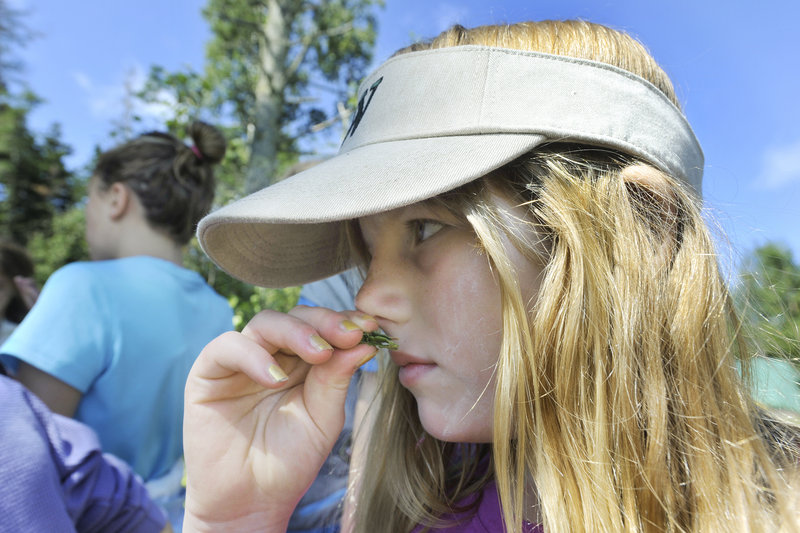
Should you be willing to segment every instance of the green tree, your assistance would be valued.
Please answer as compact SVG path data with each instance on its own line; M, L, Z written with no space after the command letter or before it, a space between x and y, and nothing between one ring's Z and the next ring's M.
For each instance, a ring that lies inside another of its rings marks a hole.
M251 192L272 183L301 153L300 144L325 133L326 127L347 118L346 106L370 61L376 35L375 6L382 5L382 0L209 0L203 12L214 35L207 46L205 71L203 75L190 71L169 74L159 67L154 67L144 96L152 101L169 94L168 102L179 102L178 118L190 117L202 110L233 119L237 125L236 136L247 146L246 177L242 191Z
M769 243L756 249L745 259L741 273L741 283L736 293L737 301L741 309L745 326L764 355L790 359L800 366L800 266L795 261L789 249L773 243Z
M23 13L16 9L12 8L6 0L0 0L0 95L5 94L9 89L10 82L13 75L21 69L21 64L15 55L15 49L21 46L31 38L32 34L22 22Z
M85 221L84 208L76 206L62 213L57 214L52 221L52 230L48 232L40 232L33 235L28 243L28 249L34 261L35 267L35 278L40 288L55 270L71 262L89 260L88 248L84 234Z
M33 135L27 128L26 119L31 106L35 103L35 97L29 93L22 100L21 104L13 105L11 95L6 95L5 101L0 102L0 185L2 186L3 200L0 206L0 224L3 234L24 245L30 233L46 228L50 216L50 207L47 202L48 189L45 176L40 172L38 147Z
M54 217L70 209L82 194L80 185L64 165L63 159L72 150L61 141L60 126L54 125L43 135L39 135L30 130L26 121L31 111L41 100L21 82L11 83L13 76L21 70L22 64L14 58L13 49L24 45L32 35L22 23L22 13L10 8L4 0L0 0L0 199L0 234L25 245L33 234L52 234L52 221Z
M219 184L215 202L222 204L274 182L304 155L331 138L338 144L345 131L357 84L370 62L376 35L375 10L384 0L208 0L203 12L213 34L206 48L206 61L203 73L192 71L168 72L160 67L153 67L141 97L148 102L165 104L175 111L169 128L179 136L192 118L202 117L223 127L229 142L229 150L217 173ZM262 308L288 309L296 300L298 288L280 291L255 288L232 279L214 268L196 247L187 252L187 264L202 272L219 293L228 295L241 325ZM331 127L341 125L339 132Z

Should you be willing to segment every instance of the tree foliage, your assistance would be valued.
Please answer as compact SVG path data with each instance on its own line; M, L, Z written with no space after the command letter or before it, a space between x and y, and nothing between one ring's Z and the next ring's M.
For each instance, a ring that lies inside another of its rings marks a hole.
M175 119L184 122L200 113L233 124L230 133L246 147L245 180L237 183L240 192L251 192L271 183L304 153L304 148L327 135L326 127L338 123L349 116L346 110L354 95L356 84L363 76L370 61L376 34L375 6L383 4L380 0L209 0L203 12L214 35L207 45L205 70L202 74L192 71L169 73L159 67L154 67L142 96L147 100L175 106Z
M249 0L210 0L204 12L214 35L207 48L206 78L213 89L210 104L220 109L226 106L239 123L246 125L250 151L244 192L251 192L272 183L286 163L293 163L300 151L299 140L315 133L329 120L338 118L371 59L371 50L374 44L376 21L372 11L375 0Z
M70 153L70 148L60 140L60 128L55 124L40 140L27 126L26 119L31 107L36 101L32 95L27 95L24 104L15 106L0 101L0 183L3 193L3 200L0 204L0 225L3 234L24 245L34 233L51 233L53 217L68 210L80 198L82 189L72 173L65 168L63 158Z
M16 58L15 49L21 46L31 38L32 34L22 22L24 13L10 6L8 0L0 0L0 94L6 93L9 89L11 77L22 68L20 61Z
M53 216L51 232L39 232L33 235L28 243L28 249L34 261L35 269L35 278L41 288L51 273L70 262L88 260L89 256L87 244L84 235L85 219L83 207L76 207Z
M795 261L790 250L774 243L770 243L756 249L746 258L741 274L741 283L736 293L737 301L741 309L745 325L764 355L791 359L800 367L800 266Z
M60 127L55 123L43 136L31 131L27 123L30 112L41 100L23 84L11 84L9 73L21 70L21 65L12 52L17 47L24 45L30 34L22 23L20 12L11 9L5 1L0 0L0 199L0 234L23 245L34 235L53 236L53 219L69 210L83 195L82 183L64 166L63 158L71 152L70 148L61 141ZM12 89L12 85L21 86L15 93Z

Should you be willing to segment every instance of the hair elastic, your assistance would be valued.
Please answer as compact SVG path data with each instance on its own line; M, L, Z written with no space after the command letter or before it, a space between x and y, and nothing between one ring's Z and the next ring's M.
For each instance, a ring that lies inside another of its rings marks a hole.
M193 145L189 147L195 155L199 160L203 160L203 155L197 146Z

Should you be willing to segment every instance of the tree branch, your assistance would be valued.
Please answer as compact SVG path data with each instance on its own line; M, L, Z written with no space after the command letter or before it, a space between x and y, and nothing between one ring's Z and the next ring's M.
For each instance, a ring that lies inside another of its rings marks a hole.
M288 104L301 104L310 102L314 102L319 100L319 98L313 97L305 97L293 96L289 95L284 98L284 102Z
M309 128L312 133L316 133L328 128L339 122L346 124L351 112L351 111L347 109L343 102L339 101L337 105L338 114L322 122L313 125Z
M256 22L246 20L232 17L228 16L224 14L219 14L218 17L220 20L228 22L235 23L236 25L249 27L251 29L260 31L260 25Z
M302 39L300 44L302 48L296 55L287 69L287 76L292 78L300 67L308 52L313 42L323 36L333 36L342 35L353 28L353 20L335 27L324 30L317 30L312 32Z
M320 34L330 36L335 36L342 35L353 29L353 22L352 20L348 22L340 25L336 27L330 28Z
M303 39L301 50L297 53L287 69L287 78L293 78L304 60L314 39L316 39L319 34L316 32L310 34Z

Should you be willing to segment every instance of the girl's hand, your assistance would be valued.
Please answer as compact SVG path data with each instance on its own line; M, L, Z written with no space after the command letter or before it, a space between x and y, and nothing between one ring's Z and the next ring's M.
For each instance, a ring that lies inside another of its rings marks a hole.
M185 531L285 531L292 511L315 477L332 448L344 424L344 404L350 380L357 367L376 352L376 347L359 344L364 330L374 330L379 326L372 318L354 311L340 313L324 308L298 306L288 314L263 310L240 332L227 332L209 343L199 356L188 377L185 394L184 443L187 476Z

